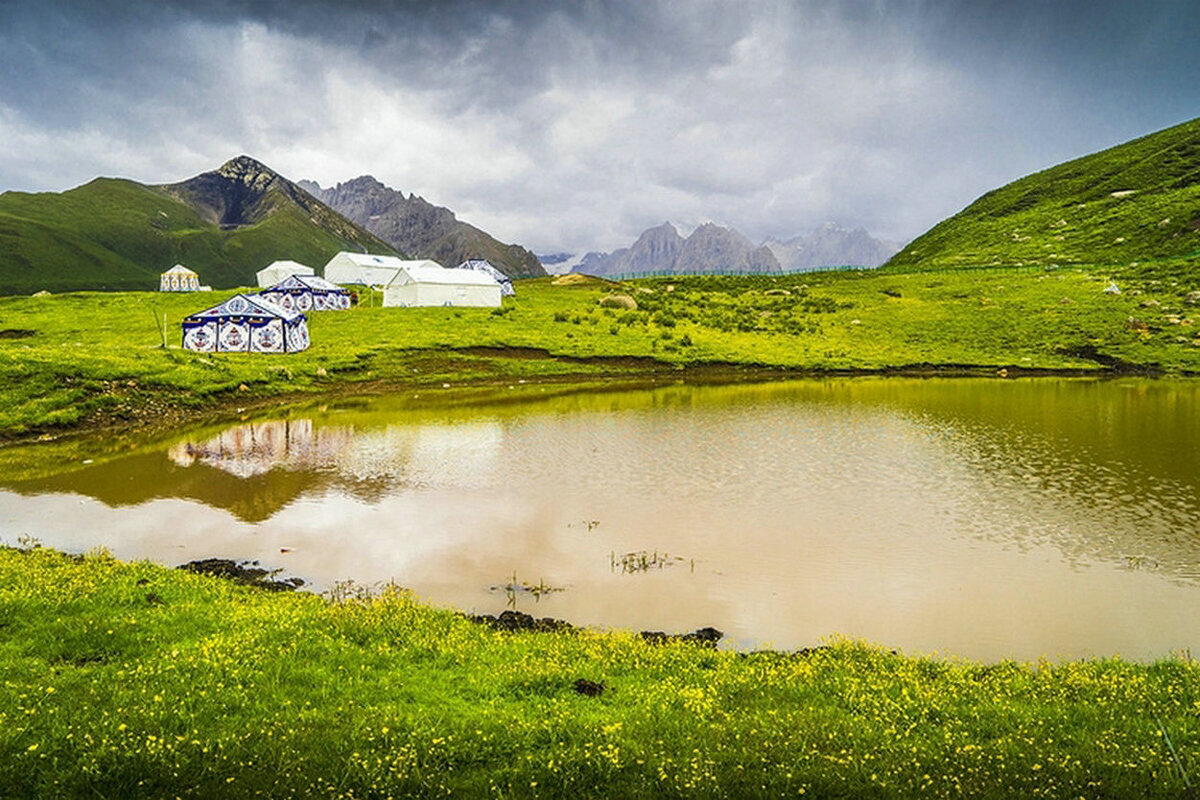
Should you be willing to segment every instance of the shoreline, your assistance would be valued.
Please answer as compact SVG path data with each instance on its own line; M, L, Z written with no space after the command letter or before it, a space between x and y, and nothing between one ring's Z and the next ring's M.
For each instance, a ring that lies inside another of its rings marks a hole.
M1184 654L1143 664L1110 657L1060 663L938 661L840 637L805 652L729 652L704 646L704 639L659 641L624 631L506 632L418 602L404 591L335 600L294 592L267 592L147 562L122 562L98 551L75 557L44 548L0 548L0 598L10 613L0 631L1 783L16 797L84 796L579 797L603 788L612 797L817 796L922 797L1182 797L1189 791L1188 770L1200 752L1195 716L1200 666Z
M466 347L408 351L409 358L444 355L480 357L502 364L570 365L589 369L537 375L518 369L486 377L443 375L420 378L398 373L360 379L329 378L316 389L262 391L267 387L242 384L237 388L205 395L203 407L180 401L197 397L166 387L147 385L126 386L116 380L104 389L119 400L117 410L95 410L75 423L37 426L24 431L0 430L0 448L107 433L123 435L234 421L273 407L285 408L357 396L366 397L413 391L486 391L519 382L526 386L584 387L598 383L609 389L652 387L675 382L717 385L792 380L883 377L935 379L940 378L1082 378L1111 379L1127 377L1163 378L1168 377L1195 378L1191 373L1174 374L1134 365L1100 366L1093 368L1043 368L1018 365L945 364L925 363L873 368L801 368L725 362L673 363L644 357L555 355L534 348Z

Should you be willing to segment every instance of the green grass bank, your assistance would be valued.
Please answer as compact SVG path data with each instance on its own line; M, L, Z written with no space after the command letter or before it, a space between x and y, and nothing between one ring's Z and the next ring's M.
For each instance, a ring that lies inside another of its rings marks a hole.
M1128 268L1116 272L1074 269L986 268L899 272L845 272L767 277L700 277L636 280L619 285L593 280L558 286L550 279L519 281L518 294L499 309L383 308L369 301L350 311L310 314L313 347L301 354L194 354L178 347L181 317L226 298L229 292L177 295L161 293L88 293L0 298L0 438L27 438L102 426L169 424L325 392L502 385L512 382L682 376L715 369L789 371L800 373L1036 370L1098 372L1115 369L1182 374L1200 373L1200 308L1189 304L1200 279L1184 268L1174 278L1159 278ZM1122 293L1103 292L1114 278Z
M1200 759L1200 667L1184 656L1147 665L1108 660L1060 664L976 663L915 657L845 640L803 653L733 653L681 643L654 645L626 632L506 633L421 604L399 589L370 598L343 591L340 601L303 593L273 593L146 563L120 563L101 553L75 557L40 548L0 548L0 786L12 797L734 797L1182 797ZM598 695L577 692L580 678L604 686Z

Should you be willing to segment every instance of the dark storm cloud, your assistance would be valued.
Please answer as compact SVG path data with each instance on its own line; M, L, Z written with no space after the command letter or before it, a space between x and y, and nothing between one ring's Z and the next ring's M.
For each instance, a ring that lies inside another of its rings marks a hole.
M999 182L1194 116L1197 14L1188 3L971 2L891 0L855 2L374 2L39 2L0 2L0 188L60 189L103 172L160 182L184 177L246 151L290 175L332 182L366 172L445 204L498 235L539 248L615 247L667 217L687 226L711 219L738 226L753 238L793 235L831 218L896 238L911 237Z

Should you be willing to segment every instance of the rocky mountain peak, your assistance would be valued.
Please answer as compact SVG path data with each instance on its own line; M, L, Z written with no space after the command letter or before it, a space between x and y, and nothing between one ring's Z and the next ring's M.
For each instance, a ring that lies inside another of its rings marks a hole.
M780 266L771 252L765 248L755 248L749 240L737 231L710 222L700 225L685 240L670 222L643 231L631 247L617 250L609 254L590 253L573 270L595 275L627 275L664 273L693 274L767 273L780 271Z
M825 222L812 231L808 236L799 236L783 241L768 239L765 243L786 270L799 270L835 266L853 266L876 267L884 262L900 248L892 243L875 239L862 227L848 229L834 222Z
M395 193L403 197L402 191L392 189L371 175L367 174L337 184L329 191L353 193Z
M318 199L402 251L418 258L430 258L451 268L472 257L486 259L502 272L513 277L543 276L545 272L535 255L524 248L499 242L485 232L459 220L451 209L434 205L416 194L408 195L391 188L369 175L363 175L326 189L311 181L302 181L301 186Z
M309 215L320 213L316 203L294 184L262 163L246 155L242 155L226 162L215 170L203 173L185 181L159 187L171 195L189 205L207 220L225 228L234 228L259 222L271 215L279 206L289 204L298 205Z
M222 164L216 171L216 174L229 179L238 181L248 185L264 180L269 181L280 177L278 174L262 163L247 155L240 155Z

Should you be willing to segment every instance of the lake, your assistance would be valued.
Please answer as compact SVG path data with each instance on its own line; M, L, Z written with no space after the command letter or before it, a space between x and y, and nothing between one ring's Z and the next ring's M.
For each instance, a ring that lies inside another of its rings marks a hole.
M810 647L833 635L861 638L905 651L984 660L1110 656L1152 660L1200 643L1200 383L1170 380L841 378L738 385L683 385L598 392L520 385L483 395L443 392L342 401L146 441L106 438L4 450L0 480L0 539L11 545L26 537L75 553L101 546L123 559L146 558L172 565L210 556L258 561L321 591L348 579L367 586L394 581L431 603L483 614L511 608L587 626L683 631L711 625L727 633L723 647Z

